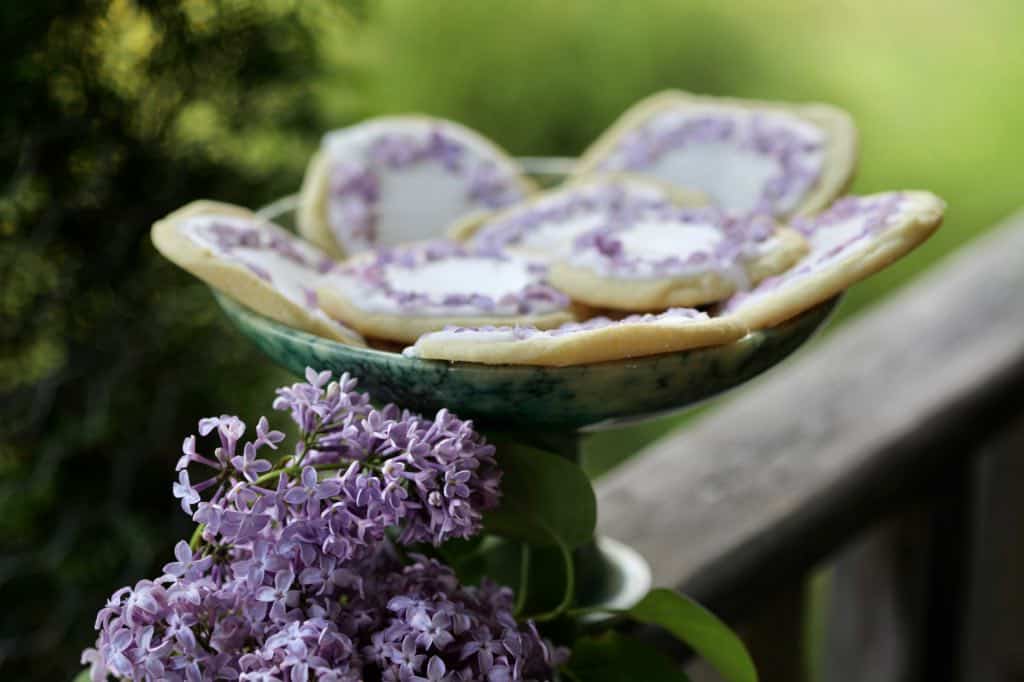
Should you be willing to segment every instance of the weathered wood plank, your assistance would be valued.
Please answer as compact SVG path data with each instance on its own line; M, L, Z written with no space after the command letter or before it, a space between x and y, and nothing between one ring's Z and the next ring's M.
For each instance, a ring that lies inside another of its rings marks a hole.
M756 662L760 679L766 682L778 681L799 682L806 679L803 618L805 611L805 597L806 587L802 576L794 576L791 583L769 594L746 615L742 634L751 655Z
M920 618L925 591L919 582L924 569L925 522L920 509L890 520L861 537L841 552L832 571L825 636L822 677L825 682L886 681L920 679L916 667L922 639Z
M973 682L1019 682L1024 679L1024 590L1021 585L1024 578L1024 418L1020 418L983 451L978 480L971 584L961 679Z
M826 623L826 650L822 658L824 682L903 682L907 680L927 680L931 682L952 682L959 679L968 585L967 571L971 552L975 471L979 462L966 450L964 456L944 468L928 495L908 511L891 518L838 556L832 574L832 592Z
M656 584L681 587L726 615L741 614L754 599L791 580L850 537L925 490L946 467L976 448L971 446L1022 409L1018 399L1024 377L1024 214L959 252L895 296L743 390L734 399L680 433L669 436L598 482L599 532L630 542L651 561Z

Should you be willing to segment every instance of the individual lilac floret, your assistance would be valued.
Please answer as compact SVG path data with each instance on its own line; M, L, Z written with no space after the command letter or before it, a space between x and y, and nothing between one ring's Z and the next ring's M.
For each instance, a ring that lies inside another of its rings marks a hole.
M549 679L559 659L532 626L513 619L511 593L493 586L462 587L448 567L419 556L406 567L388 537L400 543L440 543L450 538L470 536L480 531L482 512L498 503L500 477L492 449L470 424L442 410L432 420L388 404L377 411L347 374L332 382L330 373L308 370L305 381L279 389L273 407L287 412L299 427L299 443L286 449L283 435L261 418L253 440L244 442L247 426L235 417L224 415L199 421L199 435L217 439L212 456L199 453L195 435L185 440L174 495L203 527L191 543L179 542L161 577L118 590L96 616L97 646L82 653L94 679L207 680L419 680ZM207 479L193 485L188 471L195 464L210 470ZM275 463L259 455L273 449L284 455Z

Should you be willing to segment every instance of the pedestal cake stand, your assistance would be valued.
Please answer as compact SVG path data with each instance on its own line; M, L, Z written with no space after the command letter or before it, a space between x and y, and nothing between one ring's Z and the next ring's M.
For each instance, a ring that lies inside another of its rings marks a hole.
M443 407L464 418L472 418L482 430L497 429L529 445L540 446L579 463L581 440L585 434L683 410L739 385L779 363L797 349L823 325L839 300L837 296L776 327L753 332L731 344L619 361L564 367L500 366L419 359L376 349L352 347L291 328L262 316L215 292L215 299L239 331L277 363L301 377L308 366L338 374L346 372L359 379L360 387L382 403L391 402L428 415ZM629 546L609 538L597 538L593 544L576 550L577 578L577 604L628 608L648 591L652 578L646 561ZM290 227L296 198L286 197L260 210L261 215ZM537 159L531 164L541 176L556 177L560 159Z

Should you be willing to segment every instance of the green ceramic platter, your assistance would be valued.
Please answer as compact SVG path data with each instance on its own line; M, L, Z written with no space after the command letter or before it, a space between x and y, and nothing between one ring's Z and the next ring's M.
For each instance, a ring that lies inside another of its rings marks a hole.
M517 430L543 440L546 435L563 436L580 431L598 429L681 410L745 382L783 360L801 345L823 324L839 299L830 300L774 328L752 333L732 344L634 359L567 367L496 366L409 358L394 352L352 347L297 330L262 316L215 292L215 298L237 328L277 363L301 376L307 366L352 374L377 402L394 402L406 408L430 414L444 406L463 418L472 418L485 428ZM570 158L528 157L518 161L541 185L550 186L563 178L574 162ZM259 214L286 227L293 227L296 195L281 198L259 210Z
M548 432L562 432L588 428L597 428L680 410L740 384L780 362L802 344L821 326L837 301L828 301L777 327L752 333L732 344L634 359L565 367L500 366L410 358L394 352L352 347L296 330L255 313L221 294L214 296L237 328L277 363L301 376L307 366L336 373L347 372L360 379L360 386L380 402L391 402L427 414L443 407L491 428L536 429Z

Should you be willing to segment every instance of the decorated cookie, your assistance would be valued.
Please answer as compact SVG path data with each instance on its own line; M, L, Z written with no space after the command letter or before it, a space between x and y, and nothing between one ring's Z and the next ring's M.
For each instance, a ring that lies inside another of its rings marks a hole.
M440 237L455 224L473 222L488 213L522 200L533 188L513 160L491 142L456 122L419 116L401 116L375 119L327 134L307 170L300 196L298 223L301 234L333 255L350 255L382 246Z
M680 205L699 206L707 205L707 198L697 193L676 190L669 186L637 176L617 175L590 177L560 188L542 193L490 217L475 226L471 235L463 235L471 245L520 253L533 259L549 262L568 256L575 238L595 228L627 220L632 215L652 207Z
M624 171L649 175L670 184L704 191L718 205L728 210L765 212L778 217L813 212L824 208L848 186L856 166L856 131L850 116L838 108L821 104L793 104L701 96L671 90L651 97L632 107L585 153L573 174Z
M407 356L495 364L562 366L593 363L665 353L732 342L746 334L746 328L734 320L710 317L705 313L685 308L674 308L659 314L632 315L619 320L599 316L580 323L567 323L555 329L543 331L533 327L513 326L467 328L453 327L421 336L415 344L404 351Z
M472 250L454 242L439 241L393 247L357 257L340 266L321 281L318 293L324 309L370 337L410 343L423 334L449 325L468 326L519 324L550 328L573 319L570 299L546 284L546 266L508 254Z
M631 311L654 311L676 306L693 306L719 301L763 278L783 271L797 261L806 251L805 240L793 230L779 229L770 217L763 215L735 217L713 208L694 209L657 206L636 211L627 217L578 235L568 255L552 265L550 279L553 285L576 300L592 306Z
M316 280L337 264L316 247L245 209L233 205L209 201L196 201L172 213L152 226L152 238L156 247L165 257L215 288L265 316L293 327L352 345L365 345L360 336L351 329L327 316L319 306L315 288Z
M816 217L796 220L793 226L807 236L811 250L795 267L778 276L766 279L751 291L738 293L722 306L722 314L735 318L753 329L770 327L838 294L859 281L882 269L907 253L930 236L941 224L945 206L943 201L931 193L919 191L881 193L862 197L845 197Z

